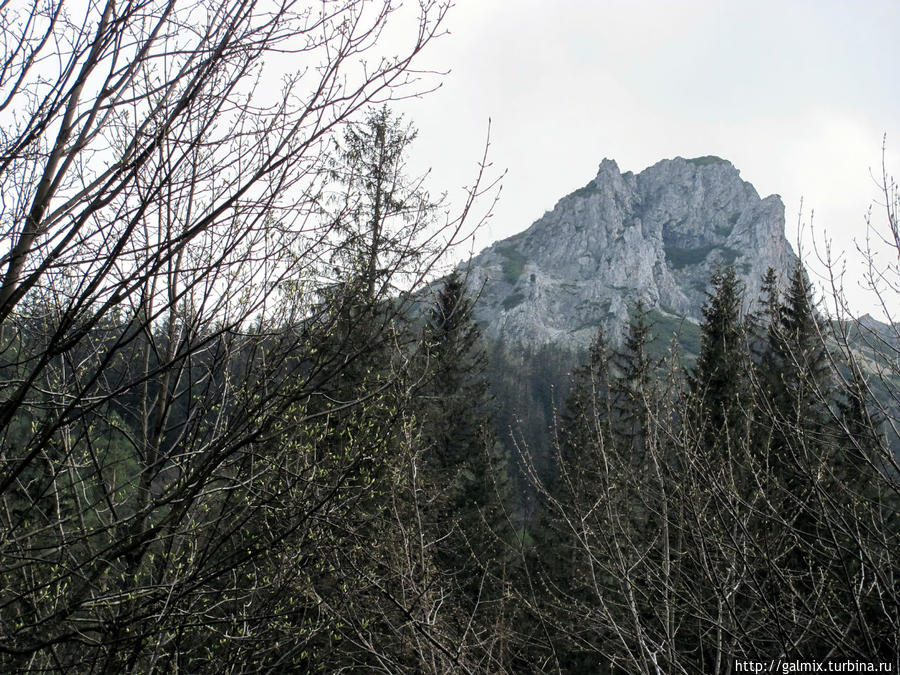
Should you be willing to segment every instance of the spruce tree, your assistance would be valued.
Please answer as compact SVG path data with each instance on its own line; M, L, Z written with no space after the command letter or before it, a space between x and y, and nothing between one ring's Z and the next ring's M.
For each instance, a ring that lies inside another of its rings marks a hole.
M788 410L798 425L805 420L809 429L825 423L828 416L827 401L833 397L833 384L823 337L824 331L813 297L812 287L799 262L790 279L780 317L780 330L777 343L782 359L782 380L787 398Z
M651 327L647 319L649 312L641 299L634 306L622 347L615 352L612 359L615 376L611 385L612 408L614 429L620 451L629 451L633 462L639 467L642 463L645 452L644 443L650 430L650 412L655 396L654 364L649 352L649 345L652 340Z
M890 569L900 545L900 501L895 482L892 486L881 472L890 472L886 459L891 453L881 432L884 418L875 411L868 384L857 363L852 361L849 365L851 372L844 388L843 398L838 404L843 435L840 441L841 452L834 458L832 469L834 488L827 503L830 521L836 524L835 539L840 542L841 571L846 581L841 587L843 606L858 613L851 635L853 639L886 659L896 652L898 638L896 628L900 603L892 584L877 583L864 587L859 582L865 578L867 568L861 562L862 556L878 561L877 569ZM866 588L866 593L857 593L860 588Z
M777 566L770 569L767 578L772 597L781 597L793 606L797 617L813 611L809 606L810 598L828 591L820 583L834 572L837 552L831 545L833 535L824 512L824 500L834 496L833 470L840 444L832 410L835 394L828 356L824 345L822 320L816 308L811 285L799 260L781 299L775 304L771 287L767 289L766 315L769 320L766 342L758 366L759 395L755 434L760 470L767 495L766 504L772 509L770 530L766 532L769 560L781 560ZM826 648L821 641L807 647L814 651ZM782 625L785 635L792 633L795 626Z
M408 255L407 246L412 234L431 218L437 206L423 188L421 178L410 177L406 170L407 154L417 135L417 130L400 115L394 114L387 105L368 110L362 124L348 126L332 164L332 176L344 189L332 199L335 209L335 224L341 238L332 255L331 262L339 279L352 278L368 300L385 295L395 275L414 269L419 261L419 255Z
M773 267L768 267L766 272L762 279L760 300L761 310L759 315L767 334L770 335L774 325L776 325L780 319L781 309L780 294L777 274Z
M464 615L489 599L494 600L502 585L503 553L501 541L509 535L508 511L511 500L507 459L493 432L492 418L493 410L485 376L487 359L480 331L472 316L473 301L468 295L465 280L455 270L445 280L424 327L422 345L426 381L421 391L426 478L429 506L426 517L438 539L436 559L444 573L452 577L464 593ZM497 585L489 594L481 590L483 581L489 575Z
M479 328L472 317L472 300L467 296L466 285L458 271L454 271L447 278L437 296L425 326L423 340L424 353L428 361L426 370L429 384L426 390L430 399L429 438L435 445L434 460L443 471L471 460L472 449L483 432L484 421L489 417L489 404L486 381L484 376L487 360Z
M531 602L542 616L550 618L538 633L539 638L549 640L554 666L563 672L597 672L602 661L600 656L606 634L584 619L598 610L597 583L608 588L617 583L601 571L608 565L606 559L597 559L596 541L610 535L605 500L612 498L608 488L624 473L619 461L622 456L630 464L630 449L622 455L616 453L612 420L611 377L612 354L601 326L593 340L583 363L570 372L571 385L562 413L558 415L555 438L555 471L545 482L533 530L534 548L529 564L538 594Z
M763 412L763 428L768 427L766 436L772 466L788 484L797 476L791 476L808 464L810 449L816 448L821 451L835 439L829 406L834 397L834 389L823 337L823 327L814 303L811 286L799 261L791 276L783 300L779 299L770 274L764 279L767 295L765 299L766 337L757 368Z
M547 496L554 504L545 504L540 515L540 527L537 531L543 568L556 586L565 593L573 592L573 584L580 576L577 560L583 552L573 527L580 513L586 513L596 501L603 481L599 474L603 467L603 456L613 448L612 417L609 370L611 353L601 326L590 346L586 361L571 371L571 387L557 425L555 474L547 481Z
M598 330L589 348L587 362L571 371L572 384L561 419L561 449L564 461L577 461L580 457L584 457L588 448L599 443L612 443L611 433L610 364L611 354L602 325Z
M781 320L782 308L777 272L770 266L762 279L761 293L758 302L759 309L748 317L748 330L751 340L751 351L755 366L755 373L759 391L766 400L773 400L776 391L780 386L780 357L777 348L779 342L778 333Z
M851 373L844 388L843 397L838 403L842 435L841 444L844 450L835 459L834 472L840 476L848 487L861 493L866 493L873 486L869 481L877 471L877 465L887 452L879 432L884 419L873 411L868 385L857 364L850 363ZM881 481L874 480L875 485Z
M697 666L705 672L719 671L716 664L732 647L709 637L722 627L728 632L734 630L736 616L750 609L753 603L743 598L739 591L730 595L726 611L720 601L718 584L735 568L752 569L741 553L752 546L752 536L746 531L754 526L754 520L745 516L747 503L752 501L755 485L747 451L752 412L750 347L747 326L742 314L743 294L733 266L714 270L703 311L698 359L689 374L681 429L679 455L674 464L676 495L673 499L674 528L685 552L678 564L679 575L691 586L687 611L697 614L697 628L678 638L684 653L696 653Z
M703 309L704 319L701 326L700 354L688 380L696 424L707 449L744 439L747 430L749 395L746 332L741 316L742 292L733 267L729 266L722 270L717 270L711 278L712 290Z

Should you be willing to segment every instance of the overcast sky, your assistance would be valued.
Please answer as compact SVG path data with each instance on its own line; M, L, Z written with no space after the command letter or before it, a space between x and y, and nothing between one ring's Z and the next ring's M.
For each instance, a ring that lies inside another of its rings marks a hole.
M470 182L490 118L492 122L491 160L497 169L507 169L501 200L489 225L477 239L476 249L525 229L561 197L591 180L602 157L614 158L622 171L639 171L663 158L717 155L730 160L763 196L779 193L785 202L788 235L795 247L801 196L805 224L813 211L815 230L831 236L837 249L852 246L851 235L862 236L866 209L877 195L869 170L880 172L882 137L887 134L889 169L900 174L900 1L839 2L782 0L777 2L530 0L460 0L448 18L449 35L436 42L420 64L450 71L437 93L399 106L420 130L414 161L433 170L433 184L453 191Z

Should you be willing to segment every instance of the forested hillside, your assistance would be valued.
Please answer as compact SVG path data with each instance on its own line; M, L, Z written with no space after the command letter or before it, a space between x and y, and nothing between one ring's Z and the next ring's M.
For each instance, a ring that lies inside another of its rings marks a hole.
M400 17L390 4L346 2L274 6L241 0L180 5L152 1L139 3L35 4L4 14L0 51L0 322L0 671L87 673L697 673L731 673L739 659L852 659L900 664L900 523L898 519L898 326L825 315L800 261L751 282L759 296L747 303L743 278L762 263L723 256L729 244L779 228L777 214L718 159L671 162L690 185L722 185L748 203L745 214L716 213L715 243L657 238L660 266L680 249L705 252L702 259L653 272L671 298L703 298L693 322L628 295L619 334L600 321L577 326L593 335L587 352L495 334L478 316L483 286L451 264L496 192L485 150L458 216L407 167L417 130L384 101L425 94L418 53L443 32L447 4L425 0ZM870 279L885 308L894 307L899 280L895 261ZM884 176L888 230L881 235L899 248L896 189ZM301 63L272 86L263 66L287 55ZM503 291L532 282L510 251ZM706 237L693 215L665 231L671 237ZM382 44L393 29L411 38L403 51ZM771 248L786 262L782 231ZM599 209L596 183L585 198Z
M545 645L531 656L551 659L546 667L571 672L602 672L619 667L628 672L733 672L735 661L762 654L820 661L835 657L890 661L897 653L897 605L894 582L898 536L897 464L887 440L895 433L880 404L871 398L854 361L837 370L823 340L825 325L814 306L806 274L798 266L785 288L779 289L772 273L765 279L762 312L751 316L741 314L741 290L730 267L714 274L701 328L699 356L685 372L676 344L661 359L650 350L648 312L637 306L623 346L613 349L601 330L584 363L573 372L572 387L552 434L553 472L546 472L527 448L522 458L539 503L526 544L528 569L543 582L530 588L535 634L530 642Z

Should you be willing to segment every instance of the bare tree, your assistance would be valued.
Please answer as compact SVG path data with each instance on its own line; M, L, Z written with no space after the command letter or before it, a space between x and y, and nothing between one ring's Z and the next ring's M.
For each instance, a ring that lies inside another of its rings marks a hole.
M531 480L541 494L548 514L537 550L525 560L528 577L518 593L538 636L532 650L548 670L607 669L628 672L733 672L736 660L771 659L882 661L897 665L900 611L896 590L900 538L895 463L884 419L892 413L882 393L871 386L873 350L861 356L855 335L841 344L846 360L834 354L834 341L823 342L827 324L818 316L802 269L798 268L785 297L774 291L778 308L767 316L767 326L748 332L738 323L736 295L713 297L701 335L701 354L685 387L676 358L667 371L650 375L653 386L635 389L627 411L617 413L614 393L623 374L599 345L579 376L557 444L558 479L548 484L529 463ZM642 419L641 435L622 434L615 426L637 415ZM750 344L761 339L767 343L762 356ZM882 381L896 393L895 380Z
M897 220L900 197L898 187L885 162L886 144L882 150L882 166L876 182L882 198L867 214L865 239L856 245L865 270L863 278L856 282L865 293L864 297L881 315L878 320L868 315L862 316L848 297L845 286L845 254L834 256L829 241L815 251L826 266L830 291L830 311L835 320L830 324L831 331L821 338L834 347L839 359L848 364L848 368L838 369L842 387L866 409L859 411L870 418L870 433L882 440L882 448L891 450L878 457L869 456L866 461L878 464L881 474L895 492L899 489L900 465L897 460L900 455L900 367L897 360L900 355L900 319L896 310L900 296L900 225Z
M373 454L379 456L379 435L334 445L330 416L369 405L400 380L393 377L340 401L329 400L327 386L365 352L367 340L385 341L408 296L427 276L442 253L462 236L462 219L436 222L429 208L412 214L379 286L371 284L379 243L373 243L365 282L334 291L329 270L348 212L335 214L325 197L334 187L330 140L367 106L428 88L412 65L419 52L440 33L448 3L431 0L419 3L413 29L400 56L382 56L381 35L399 10L390 1L317 3L244 0L182 3L159 1L65 3L39 0L0 7L0 229L0 445L0 653L6 668L105 671L220 670L224 654L235 669L309 666L334 647L339 614L333 597L307 580L314 578L341 586L343 571L322 566L353 538L354 512L369 496ZM351 351L325 348L345 318L342 306L389 307L388 316ZM475 183L462 214L481 189Z

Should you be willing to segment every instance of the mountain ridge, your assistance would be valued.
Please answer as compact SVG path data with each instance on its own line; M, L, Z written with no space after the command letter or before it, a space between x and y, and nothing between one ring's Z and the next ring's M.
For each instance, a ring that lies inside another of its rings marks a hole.
M475 315L489 337L526 345L555 344L575 349L585 346L601 324L616 340L632 306L640 299L650 308L699 321L710 275L718 265L733 264L747 291L748 304L759 296L760 280L770 266L784 279L797 260L784 233L784 206L778 194L763 198L729 161L713 156L689 158L664 159L636 174L629 171L622 173L614 160L603 159L593 180L558 200L554 207L522 232L495 243L469 261L469 284L481 292Z

